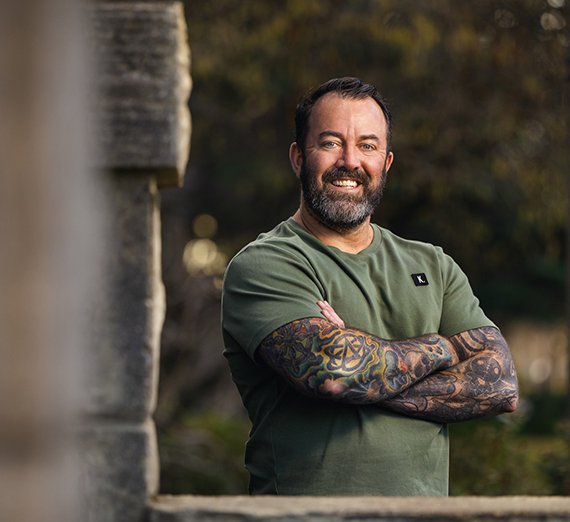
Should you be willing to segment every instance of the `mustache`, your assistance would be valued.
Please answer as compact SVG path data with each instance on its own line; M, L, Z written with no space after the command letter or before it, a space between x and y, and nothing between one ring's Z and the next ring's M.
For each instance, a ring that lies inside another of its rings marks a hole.
M323 174L322 179L323 182L327 182L332 180L340 178L353 179L361 183L366 186L369 182L368 176L361 171L357 169L353 170L342 167L340 168L332 168L328 170Z

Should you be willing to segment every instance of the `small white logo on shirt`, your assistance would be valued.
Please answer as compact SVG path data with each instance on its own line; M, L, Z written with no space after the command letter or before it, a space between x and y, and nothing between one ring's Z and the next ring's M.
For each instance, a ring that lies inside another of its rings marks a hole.
M425 286L429 284L429 283L425 274L426 273L419 273L417 274L412 274L411 276L416 286Z

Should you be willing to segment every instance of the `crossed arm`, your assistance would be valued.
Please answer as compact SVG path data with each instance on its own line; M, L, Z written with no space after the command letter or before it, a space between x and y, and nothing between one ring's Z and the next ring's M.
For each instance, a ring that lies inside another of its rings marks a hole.
M516 409L518 401L518 390L515 370L507 345L496 328L483 328L467 331L447 339L436 334L400 341L387 341L363 332L345 327L342 321L328 305L321 305L325 318L310 318L294 321L276 330L261 343L257 353L266 363L302 393L353 404L375 404L409 416L444 423L461 421L494 415Z
M397 412L422 419L445 423L465 421L514 411L518 405L518 387L515 369L509 350L503 337L497 329L488 327L464 332L449 338L453 345L460 352L462 361L456 365L443 371L435 373L398 395L383 402L382 406Z

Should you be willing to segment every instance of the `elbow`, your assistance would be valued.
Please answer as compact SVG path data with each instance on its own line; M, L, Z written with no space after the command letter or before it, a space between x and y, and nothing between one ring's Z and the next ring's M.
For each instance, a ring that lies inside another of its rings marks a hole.
M512 397L507 401L503 410L504 413L511 413L515 411L518 407L519 402L518 393L516 396Z
M513 365L511 365L511 371L507 374L503 376L502 396L501 405L501 413L512 413L518 408L519 402L519 391L517 375Z
M515 411L518 407L519 403L519 397L518 386L514 386L516 387L506 390L505 389L504 399L502 402L502 413L511 413Z

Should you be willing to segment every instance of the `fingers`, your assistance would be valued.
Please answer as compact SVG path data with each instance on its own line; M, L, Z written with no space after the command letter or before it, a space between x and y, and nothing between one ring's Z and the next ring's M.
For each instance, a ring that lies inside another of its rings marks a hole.
M326 301L318 301L317 303L321 309L321 312L326 319L330 322L342 328L345 328L345 324L343 320L339 317L330 304Z

